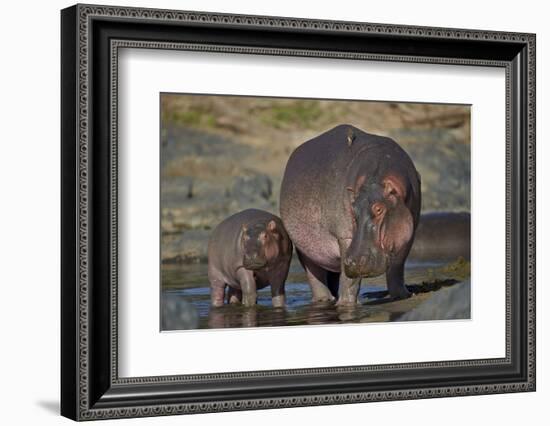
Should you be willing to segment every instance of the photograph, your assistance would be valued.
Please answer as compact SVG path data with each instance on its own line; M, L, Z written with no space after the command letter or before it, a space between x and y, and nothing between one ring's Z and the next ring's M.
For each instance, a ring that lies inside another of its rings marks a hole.
M203 329L300 326L417 321L466 320L471 319L470 242L471 175L470 170L470 105L363 100L289 98L183 93L159 93L160 204L160 331Z

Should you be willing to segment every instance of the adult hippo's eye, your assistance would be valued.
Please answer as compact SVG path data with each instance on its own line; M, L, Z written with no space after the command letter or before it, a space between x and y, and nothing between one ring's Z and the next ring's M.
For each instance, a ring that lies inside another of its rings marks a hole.
M375 217L377 217L384 213L385 208L384 208L383 204L379 203L374 203L371 208L372 212Z

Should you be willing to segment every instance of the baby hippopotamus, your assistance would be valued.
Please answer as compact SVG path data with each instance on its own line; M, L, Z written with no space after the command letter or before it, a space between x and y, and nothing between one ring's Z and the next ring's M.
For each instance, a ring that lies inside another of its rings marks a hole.
M284 296L284 286L288 273L292 255L292 244L280 218L270 213L256 209L248 209L230 216L223 221L213 230L209 241L208 252L208 276L211 288L211 302L214 307L222 306L224 302L225 286L228 285L227 303L242 303L246 306L252 306L256 304L257 296L257 290L271 285L272 305L276 307L283 307L285 303Z
M421 186L420 177L407 153L392 139L367 133L351 125L340 125L298 146L288 160L280 191L280 207L281 217L307 274L314 301L330 301L336 298L339 305L357 303L361 278L378 276L385 273L388 290L392 297L403 298L410 295L404 284L404 264L412 245L420 214L421 204Z

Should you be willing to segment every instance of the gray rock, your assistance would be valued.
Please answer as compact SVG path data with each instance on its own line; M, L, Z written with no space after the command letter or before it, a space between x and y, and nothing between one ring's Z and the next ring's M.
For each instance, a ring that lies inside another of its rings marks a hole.
M399 317L398 321L444 320L453 319L469 319L471 316L471 284L469 278L468 280L447 288L443 288L437 292L428 300L424 302L415 308Z
M266 174L247 173L249 174L234 178L231 193L232 198L241 199L248 201L255 201L259 199L269 200L272 195L272 181Z
M163 263L193 263L207 260L207 248L210 231L201 229L191 229L183 232L163 235L161 243L161 257Z
M272 181L267 175L245 171L242 176L222 178L215 180L207 180L186 176L164 177L161 186L161 228L164 233L176 233L190 229L212 229L228 216L248 208L256 208L276 213L276 203L272 198Z
M409 154L421 176L422 184L422 211L467 211L470 207L470 143L464 143L463 137L446 129L401 129L390 132L390 136L394 138Z

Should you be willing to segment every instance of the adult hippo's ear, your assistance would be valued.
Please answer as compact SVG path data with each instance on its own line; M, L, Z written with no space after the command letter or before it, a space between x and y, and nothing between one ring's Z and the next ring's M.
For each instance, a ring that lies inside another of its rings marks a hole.
M345 188L346 189L348 193L350 198L350 202L353 203L355 201L356 197L356 193L354 188L349 186Z
M357 197L357 195L364 184L366 180L366 175L362 175L357 178L353 187L351 186L346 187L347 192L348 191L350 198L351 203L353 203Z
M382 183L384 195L384 198L394 202L398 199L405 200L406 196L406 188L402 180L396 176L392 175L388 175L383 179Z

